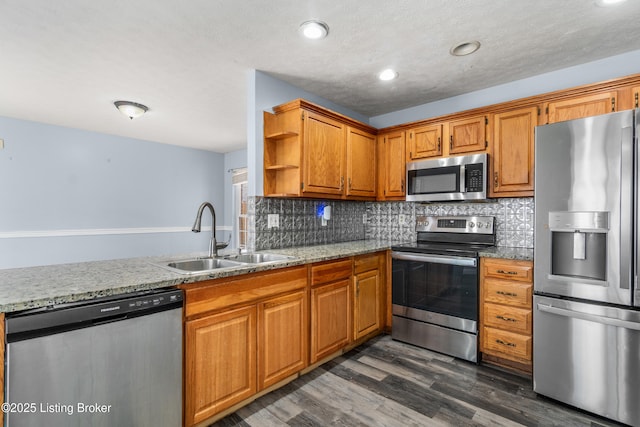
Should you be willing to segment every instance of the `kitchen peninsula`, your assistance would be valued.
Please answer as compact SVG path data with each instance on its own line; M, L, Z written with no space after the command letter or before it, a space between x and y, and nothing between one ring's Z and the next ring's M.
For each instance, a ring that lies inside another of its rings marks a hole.
M167 257L140 258L0 270L0 311L5 313L139 291L170 287L181 287L186 293L185 324L197 325L210 318L218 320L216 316L225 315L227 308L207 306L204 310L199 299L190 310L190 293L202 295L212 291L220 293L227 284L235 283L241 288L227 299L232 312L247 310L269 316L269 309L299 307L303 315L300 341L303 360L295 369L286 373L285 377L262 375L271 368L262 364L260 354L270 347L260 338L250 351L257 353L257 368L263 374L249 375L257 380L234 399L202 405L194 404L196 396L185 396L186 425L192 425L218 418L253 399L278 387L326 361L359 344L389 327L387 301L390 296L387 262L388 250L394 241L363 240L333 244L279 249L277 253L295 257L284 261L225 269L201 275L181 275L154 265ZM339 302L346 311L341 336L329 336L322 332L322 322L336 314L322 310ZM515 259L532 259L531 250L508 248L492 248L481 256ZM185 363L199 363L193 352L189 350L190 328L185 326ZM254 279L278 276L284 283L292 283L291 289L279 287L274 291L269 290L269 280ZM357 305L357 290L363 298L374 298L376 310L369 310L372 304ZM310 325L312 329L310 338L304 335ZM185 372L185 381L189 381L189 367ZM218 295L220 301L226 300Z

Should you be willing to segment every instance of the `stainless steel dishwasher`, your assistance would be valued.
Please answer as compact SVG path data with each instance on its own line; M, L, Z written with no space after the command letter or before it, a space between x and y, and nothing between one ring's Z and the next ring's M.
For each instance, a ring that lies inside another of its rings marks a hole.
M6 427L37 426L182 426L182 318L183 296L179 289L144 292L19 312L6 316L6 402L4 407Z

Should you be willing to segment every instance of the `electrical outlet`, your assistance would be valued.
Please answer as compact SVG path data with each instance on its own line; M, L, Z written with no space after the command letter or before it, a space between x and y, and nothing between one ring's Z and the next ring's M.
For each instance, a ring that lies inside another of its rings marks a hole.
M398 223L399 225L403 225L406 224L406 218L404 214L399 214L398 217Z
M275 228L279 228L279 214L268 214L268 222L267 227L268 229Z
M362 215L362 222L365 226L367 223L367 217L366 213Z

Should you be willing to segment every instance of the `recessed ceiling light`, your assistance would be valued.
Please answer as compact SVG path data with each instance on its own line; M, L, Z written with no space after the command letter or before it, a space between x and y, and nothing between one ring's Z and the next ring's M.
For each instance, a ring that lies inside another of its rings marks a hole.
M119 111L131 119L133 119L141 116L148 111L148 107L144 105L138 103L127 101L117 101L113 103Z
M598 0L594 3L596 3L596 5L605 7L609 6L613 6L624 2L627 0Z
M391 69L386 69L384 70L378 74L378 78L383 81L389 81L394 79L398 77L398 73L395 70Z
M467 42L461 43L455 46L450 49L450 54L454 56L463 56L468 55L477 51L480 47L480 42L476 41L471 41Z
M307 38L316 40L325 38L329 32L329 28L327 24L321 21L313 20L303 22L300 26L300 30L303 35Z

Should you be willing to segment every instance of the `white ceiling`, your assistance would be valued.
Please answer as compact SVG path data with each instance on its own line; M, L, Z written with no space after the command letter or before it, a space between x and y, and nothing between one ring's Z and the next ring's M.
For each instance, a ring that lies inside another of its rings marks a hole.
M246 146L247 71L255 68L370 117L630 51L640 49L640 0L630 0L616 7L598 7L593 0L235 0L121 0L99 1L75 0L0 0L0 115L225 153ZM309 19L321 19L331 27L328 39L312 42L299 37L298 24ZM149 105L150 113L132 122L117 112L112 102L122 99ZM481 41L481 50L467 57L452 57L448 52L453 45L473 39ZM376 73L389 66L396 68L400 78L387 84L376 81Z

